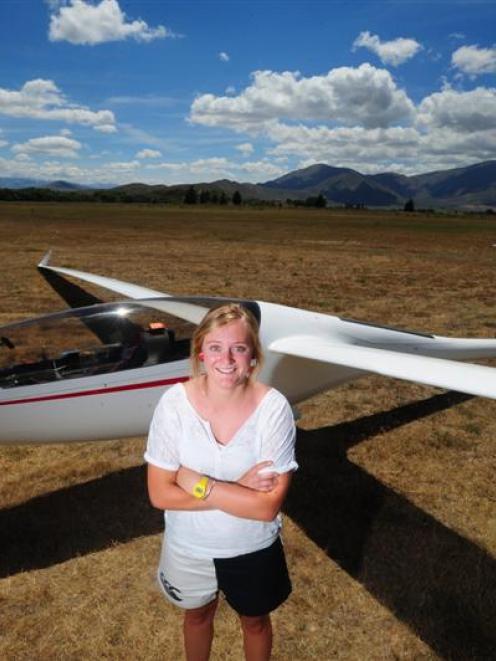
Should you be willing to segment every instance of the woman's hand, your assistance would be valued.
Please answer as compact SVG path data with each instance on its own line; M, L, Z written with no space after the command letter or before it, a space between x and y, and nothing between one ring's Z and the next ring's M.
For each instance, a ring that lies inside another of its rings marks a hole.
M257 463L237 480L237 484L257 491L270 492L278 485L279 476L277 472L270 469L273 465L273 461L262 461L264 462Z

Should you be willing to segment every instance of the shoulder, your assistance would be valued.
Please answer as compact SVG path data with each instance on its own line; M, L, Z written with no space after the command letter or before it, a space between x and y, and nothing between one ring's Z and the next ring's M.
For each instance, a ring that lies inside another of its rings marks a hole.
M273 387L267 387L267 389L273 401L278 403L281 405L285 405L290 406L288 401L284 394L275 388Z
M195 405L201 404L202 400L204 399L203 390L201 386L203 377L201 376L192 378L187 381L180 384L182 392L183 400L188 400Z
M168 388L161 397L161 401L174 400L183 399L185 395L185 391L186 383L178 382Z
M293 452L296 435L296 427L292 409L287 399L281 392L274 388L271 388L265 397L261 409L259 421L259 430L261 434L262 442L262 446L266 452L272 453L289 452ZM291 465L284 461L283 465Z
M261 382L255 381L253 384L253 390L256 400L260 403L270 391L274 389L265 384Z
M186 381L181 384L175 384L181 386L182 390L189 395L189 394L193 394L201 390L200 386L202 378L201 376L199 377L193 377Z
M181 383L177 383L167 389L160 398L154 411L150 425L148 436L148 453L158 443L168 442L176 436L181 426L181 420L182 416L181 412L183 407L181 403L183 388Z
M164 412L168 410L175 410L185 398L185 391L183 383L176 383L168 388L161 396L157 405L156 411Z
M276 388L265 386L266 391L263 397L262 402L268 414L279 413L292 416L292 409L286 397L278 390Z

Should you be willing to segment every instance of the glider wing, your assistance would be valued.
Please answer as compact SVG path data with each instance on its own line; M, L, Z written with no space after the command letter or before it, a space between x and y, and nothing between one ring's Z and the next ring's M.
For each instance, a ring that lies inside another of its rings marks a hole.
M455 361L382 349L335 343L320 337L299 335L284 337L273 341L268 348L274 352L352 368L427 385L496 399L496 369L494 368Z
M100 302L100 300L74 285L67 283L65 276L72 277L98 286L131 299L162 299L155 302L149 300L148 306L164 311L190 322L198 324L208 310L208 305L202 305L200 299L196 302L177 301L169 294L116 279L97 275L73 269L49 265L50 251L44 257L38 265L39 270L51 285L72 307L80 306ZM82 298L83 294L91 298ZM58 276L56 282L53 276ZM167 298L172 298L168 302Z
M129 298L136 299L145 298L164 297L171 296L169 294L116 279L97 275L73 269L53 266L49 265L50 251L44 257L38 265L38 268L41 273L47 272L54 272L66 276L71 276L85 282L91 283Z

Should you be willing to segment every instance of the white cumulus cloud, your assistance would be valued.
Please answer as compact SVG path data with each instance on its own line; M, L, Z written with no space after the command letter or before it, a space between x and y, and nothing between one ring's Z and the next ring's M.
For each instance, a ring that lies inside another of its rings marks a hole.
M258 133L265 130L268 123L283 118L293 120L322 120L347 124L361 124L368 127L384 127L414 115L414 105L403 90L398 88L389 72L364 63L357 68L343 67L333 69L323 76L301 77L298 72L287 72L257 71L252 74L252 84L236 97L217 97L211 94L205 94L197 97L191 107L190 118L192 122L209 126L220 126L243 132Z
M66 179L79 182L88 181L95 181L88 178L89 173L78 166L72 164L52 160L39 163L22 154L17 156L14 160L9 160L0 158L0 173L6 176L26 177L40 179Z
M136 159L132 161L110 162L106 165L106 170L108 170L108 174L113 173L124 173L131 172L142 165Z
M115 125L111 124L101 124L103 125L95 126L94 129L102 133L113 133L117 131Z
M423 99L419 106L418 113L418 124L423 127L448 128L453 131L461 132L492 131L496 130L496 88L479 87L473 90L464 92L456 90L447 85L444 89Z
M301 125L295 126L283 124L274 124L271 128L270 138L277 144L270 152L273 156L297 156L303 159L310 159L314 162L331 162L335 165L346 166L361 170L368 164L374 164L377 169L384 169L384 163L394 159L402 160L405 155L409 158L417 153L421 135L417 130L411 127L397 127L368 129L361 127L343 127L331 128L323 126L311 127Z
M204 181L209 181L222 178L257 182L283 175L286 170L268 159L239 163L232 161L223 157L212 157L193 161L163 162L156 166L151 164L147 167L162 173L166 170L168 183L182 183ZM159 176L155 175L156 181L162 181Z
M457 49L452 55L452 65L464 73L474 76L489 73L496 73L496 47L488 48L480 48L475 44L470 46L463 46Z
M277 165L267 159L263 159L259 161L252 161L243 163L237 166L240 172L241 172L258 182L266 180L269 178L275 178L281 176L287 172L287 169L283 168L279 165Z
M230 61L230 57L227 53L222 51L223 52L219 52L218 56L220 60L224 62L228 62Z
M118 41L130 38L143 42L149 42L155 39L176 36L161 24L155 28L149 27L146 22L140 19L132 21L128 21L126 16L122 11L117 0L102 0L96 5L84 0L70 0L70 4L59 7L58 13L53 13L50 20L49 37L50 41L66 41L73 44L82 45L94 45L112 41Z
M61 158L73 158L77 157L82 145L77 141L64 136L42 136L44 137L33 138L22 144L17 144L12 147L12 151L15 155L40 156L44 157L49 156Z
M330 128L322 126L314 127L277 124L272 127L271 137L276 146L269 151L272 157L286 156L300 158L299 167L304 167L313 163L329 163L336 166L347 167L366 173L374 173L386 171L394 171L411 174L457 167L494 158L496 151L496 131L478 131L462 133L446 127L432 127L427 130L411 127L393 127L385 129L365 129L361 127L348 127Z
M44 79L35 79L25 83L20 90L11 90L0 88L0 114L21 118L30 118L34 119L60 121L75 124L87 125L101 132L116 132L114 113L108 110L93 111L85 107L70 103L58 88L53 81Z
M323 162L367 172L395 170L410 174L465 165L496 158L496 88L481 87L468 91L456 90L446 84L438 91L427 96L416 106L398 86L388 71L364 64L357 68L340 67L323 76L303 77L296 73L254 72L250 85L233 97L205 94L196 98L191 107L190 121L207 126L227 128L250 137L259 136L272 144L267 153L266 169L279 167L278 159L288 159L286 168L294 169L300 163ZM240 175L248 164L222 164L222 169ZM254 143L241 141L235 148L247 157ZM256 165L252 174L244 171L254 181ZM222 175L231 178L227 171Z
M241 143L243 144L236 145L236 149L241 152L242 156L248 156L253 153L254 149L253 145L250 143Z
M422 49L422 45L414 39L401 37L390 41L381 41L379 37L367 31L363 31L355 40L353 46L353 50L362 47L366 48L377 55L383 63L388 65L397 66L412 58Z
M141 159L154 158L158 158L162 156L161 152L157 150L149 149L145 148L136 153L136 158Z

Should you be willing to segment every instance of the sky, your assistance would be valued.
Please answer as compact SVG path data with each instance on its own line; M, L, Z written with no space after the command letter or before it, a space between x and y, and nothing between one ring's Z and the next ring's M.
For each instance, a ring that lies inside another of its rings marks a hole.
M396 172L408 175L466 166L496 157L496 1L417 0L283 1L263 0L0 0L0 177L24 177L48 180L62 179L89 185L137 182L164 184L207 182L223 178L244 182L264 182L318 162L355 169L363 173Z

